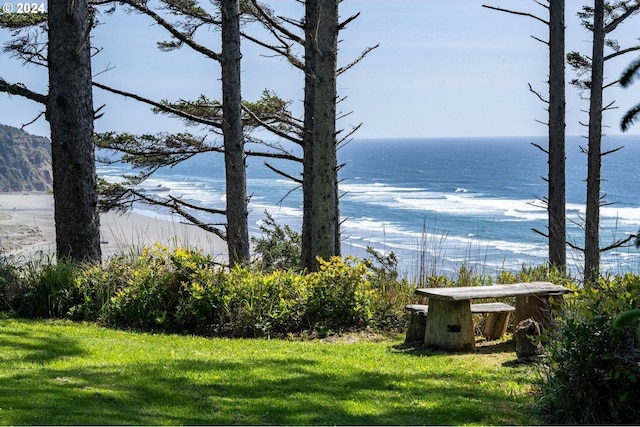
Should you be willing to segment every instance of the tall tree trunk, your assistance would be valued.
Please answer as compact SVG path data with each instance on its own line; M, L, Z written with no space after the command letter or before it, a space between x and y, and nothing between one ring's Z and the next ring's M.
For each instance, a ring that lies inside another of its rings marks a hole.
M585 238L585 284L595 283L599 274L599 219L600 197L601 150L602 128L603 93L604 56L604 43L605 39L604 20L604 0L594 0L594 17L593 40L590 98L588 148L586 217Z
M222 28L222 57L223 127L222 125L225 154L227 239L230 265L241 263L248 263L250 256L248 230L248 218L246 184L246 171L241 103L241 95L240 64L241 59L239 22L240 18L239 0L221 0Z
M316 55L314 115L313 132L313 152L312 203L313 220L311 225L313 241L311 247L314 257L320 257L327 259L337 254L335 237L340 220L336 216L337 211L336 136L336 102L337 92L336 87L338 16L338 0L317 0L317 23L313 40Z
M306 0L305 5L305 57L304 70L305 74L304 91L304 123L303 146L303 211L302 234L302 267L313 271L315 264L314 254L312 249L313 235L313 211L312 207L313 199L312 195L313 173L313 141L315 90L315 81L316 53L314 36L317 25L317 0Z
M549 235L549 261L551 265L564 270L566 266L566 206L565 141L565 21L565 0L551 0L549 4L549 124L549 150L548 213Z
M56 232L56 249L59 260L65 258L94 263L101 262L100 234L93 136L93 110L90 42L89 33L92 23L87 0L67 1L50 1L48 3L48 51L49 97L47 108L47 119L50 123L52 144L53 184Z

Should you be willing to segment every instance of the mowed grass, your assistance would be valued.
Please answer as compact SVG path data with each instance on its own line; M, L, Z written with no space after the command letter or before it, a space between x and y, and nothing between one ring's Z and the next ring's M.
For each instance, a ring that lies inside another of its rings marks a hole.
M438 424L459 425L533 425L541 422L532 410L535 372L531 367L513 364L515 354L512 348L502 352L500 347L482 354L450 354L400 349L401 338L373 340L323 340L301 341L252 339L208 339L188 336L143 334L105 329L94 325L59 321L29 321L0 316L0 423L4 425L181 425L185 424L300 425L410 425Z

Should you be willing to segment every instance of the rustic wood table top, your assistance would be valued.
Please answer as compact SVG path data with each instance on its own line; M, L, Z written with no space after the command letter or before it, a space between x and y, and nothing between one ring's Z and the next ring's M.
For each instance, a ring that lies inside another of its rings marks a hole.
M415 290L415 294L441 300L458 301L485 298L497 298L518 296L539 295L560 295L573 292L572 290L549 282L528 282L515 284L461 287L433 288L419 288Z

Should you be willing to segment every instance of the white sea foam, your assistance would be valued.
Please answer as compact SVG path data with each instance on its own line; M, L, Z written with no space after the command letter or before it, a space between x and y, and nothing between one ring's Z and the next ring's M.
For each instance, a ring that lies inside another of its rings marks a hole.
M546 167L544 156L531 160L529 140L517 144L507 141L484 149L488 141L437 141L414 141L410 143L376 144L373 150L367 144L348 146L341 154L347 165L341 172L341 199L343 252L364 255L365 247L372 246L383 253L393 250L401 261L401 268L412 269L422 254L452 265L463 261L500 268L511 266L517 269L523 263L543 263L547 257L547 240L530 229L546 230L547 212L537 196L544 197L547 186L539 179ZM248 169L249 217L253 235L257 233L266 209L281 224L286 224L299 231L302 217L302 197L297 184L271 173L258 162ZM223 170L193 159L190 165L162 170L139 187L158 196L171 195L209 207L224 208L226 202ZM626 204L602 206L601 219L603 241L635 233L640 225L640 207L629 202L635 200L636 185L629 184L630 177L610 177L607 183ZM582 158L569 154L567 169L568 197L571 202L566 207L568 222L568 240L581 246L585 232L580 228L585 216L584 204L574 202L582 200L584 192ZM629 268L638 267L640 256L634 247L603 255L603 268L618 264ZM130 173L126 166L111 165L99 168L100 175L118 183L120 173ZM578 268L583 262L581 254L568 251L569 264ZM452 158L461 165L452 169ZM624 169L611 163L612 170Z

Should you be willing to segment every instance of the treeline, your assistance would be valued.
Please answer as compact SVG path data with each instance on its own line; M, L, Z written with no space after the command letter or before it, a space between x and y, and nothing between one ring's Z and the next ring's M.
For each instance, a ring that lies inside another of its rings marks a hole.
M39 94L18 83L10 83L0 79L0 91L22 96L42 104L51 127L54 163L57 257L100 263L99 228L99 211L130 208L134 203L145 203L164 207L199 227L216 234L227 241L230 265L249 263L250 243L248 231L245 157L284 158L298 163L301 170L299 177L271 168L302 186L304 196L301 265L311 271L318 269L318 258L328 259L340 254L337 147L351 133L336 129L337 77L365 56L370 48L346 67L338 68L338 34L358 15L339 20L338 1L316 0L304 2L302 17L281 17L256 0L221 0L206 5L191 1L168 0L155 4L132 0L128 1L73 1L69 6L52 4L47 14L25 16L1 14L0 25L13 31L15 37L6 50L30 63L49 67L49 93ZM145 98L122 88L107 87L91 76L91 31L98 17L105 20L117 8L139 13L166 30L170 41L158 43L162 50L189 48L220 66L222 100L213 100L204 95L194 100L162 101ZM173 165L194 155L212 151L222 153L226 175L226 209L216 210L191 204L177 196L158 198L138 191L135 186L160 167ZM189 133L132 135L121 133L93 134L93 120L101 116L100 107L94 111L91 94L94 87L146 103L160 113L206 127L210 137L195 136ZM279 56L301 71L301 82L304 87L304 117L295 117L288 110L288 103L267 90L259 101L250 102L241 98L241 43L254 43L270 54ZM117 183L95 181L94 146L121 153L120 161L132 164L140 173ZM250 132L260 128L298 147L296 154L279 145L257 144L255 150L246 149L249 142L255 142ZM197 31L213 31L219 33L218 50L201 44L196 37ZM213 222L199 219L202 213L222 216L222 220ZM39 40L42 34L49 36L45 55ZM259 39L252 31L263 34Z
M378 46L369 47L345 66L338 67L338 37L359 15L339 18L339 0L308 0L299 3L299 16L282 16L259 0L220 0L205 4L192 0L162 0L155 3L136 0L88 0L63 5L52 2L46 14L0 14L0 25L14 33L5 49L27 63L48 67L49 93L36 93L19 82L7 82L0 77L0 91L41 103L51 129L58 257L100 263L99 212L112 209L128 210L135 202L163 207L227 241L230 266L249 263L251 253L247 221L248 201L245 157L260 155L274 172L295 182L303 192L303 210L300 267L315 272L320 260L340 255L340 221L337 150L354 130L337 130L339 96L336 79ZM530 88L548 111L549 145L538 147L548 155L548 195L539 197L548 210L547 230L533 230L549 239L549 264L564 270L568 245L585 252L584 283L594 282L600 274L599 252L630 243L635 234L602 247L599 232L599 209L605 201L600 189L601 160L612 151L602 151L603 113L614 105L604 101L604 90L619 81L606 81L604 70L607 61L640 49L637 43L626 46L613 38L614 31L640 12L639 0L607 2L598 0L580 10L581 25L592 33L591 53L567 52L565 45L565 0L535 2L542 7L541 15L485 5L491 9L535 19L549 29L547 37L535 37L549 48L548 92ZM219 66L221 99L217 100L204 95L192 100L161 100L144 97L129 88L106 86L91 68L92 44L100 43L90 35L97 22L109 25L111 13L117 9L137 13L166 31L168 40L157 44L161 50L189 49ZM588 144L584 149L588 159L584 248L566 241L565 156L565 69L567 64L577 72L570 83L589 95ZM203 152L217 152L224 158L226 207L218 210L192 204L175 194L162 198L138 191L137 186L159 168L173 165ZM149 106L155 112L203 127L206 135L149 133L141 135L113 132L94 134L93 121L101 116L101 109L93 106L92 95L94 88L134 99ZM298 117L291 112L289 103L268 90L257 100L242 99L241 60L245 43L252 44L299 70L304 112ZM118 160L131 164L137 173L116 183L95 179L95 147L120 153ZM288 173L268 163L274 157L296 162L298 173ZM619 79L624 84L631 84L640 67L635 60ZM263 131L287 144L266 144L256 139L256 130ZM640 114L638 106L623 116L622 129L627 129ZM201 43L201 31L220 35L211 47ZM203 220L205 214L220 217L220 221Z

